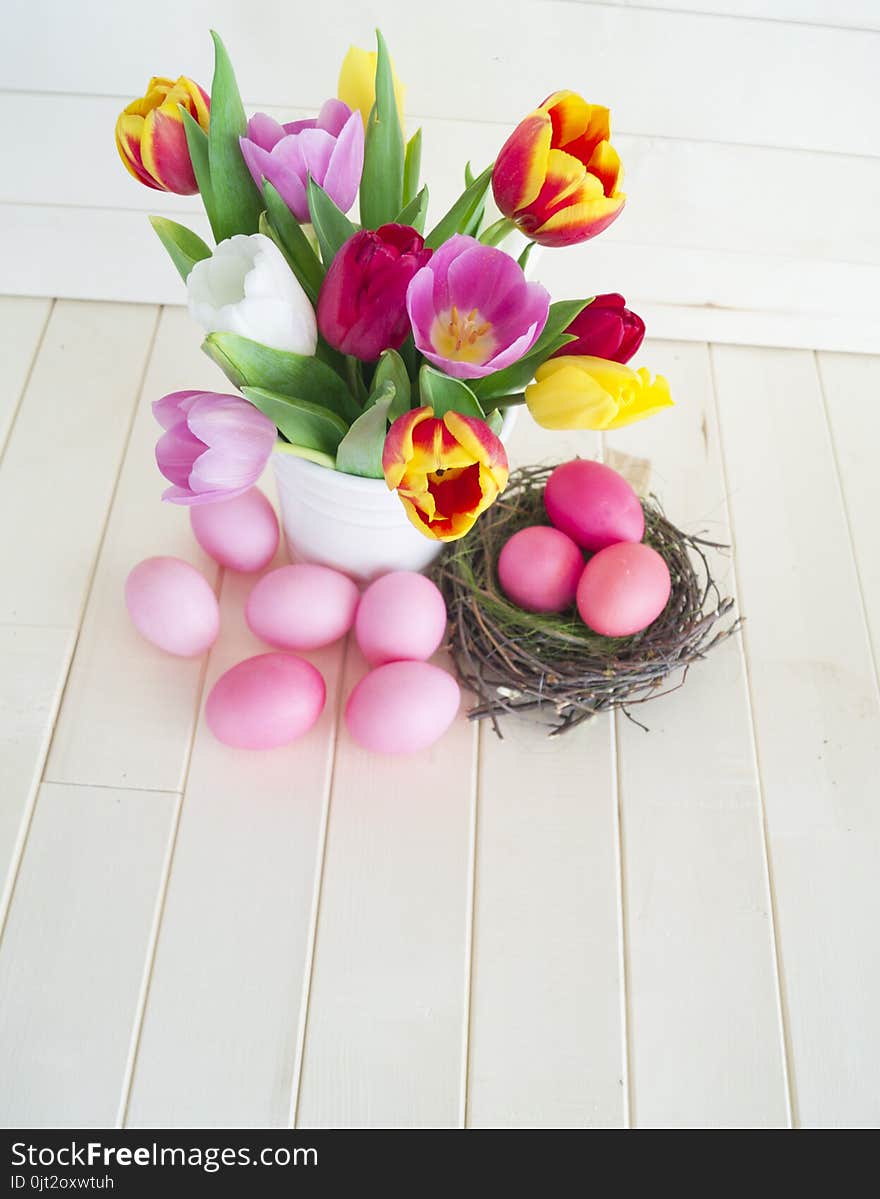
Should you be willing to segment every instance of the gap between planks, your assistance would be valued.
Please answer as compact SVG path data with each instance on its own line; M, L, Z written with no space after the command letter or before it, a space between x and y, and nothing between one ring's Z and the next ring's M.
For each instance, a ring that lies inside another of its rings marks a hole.
M772 867L762 766L756 727L748 623L744 621L739 633L742 644L742 659L745 676L749 734L755 767L755 777L760 810L760 825L765 877L768 897L776 984L777 1015L783 1052L786 1110L790 1129L798 1127L797 1093L795 1085L788 999L783 969L778 914L778 906ZM741 609L742 591L740 586L734 506L730 502L730 491L723 423L718 393L714 344L707 344L712 398L719 434L719 452L732 546L731 563L733 594L737 609Z

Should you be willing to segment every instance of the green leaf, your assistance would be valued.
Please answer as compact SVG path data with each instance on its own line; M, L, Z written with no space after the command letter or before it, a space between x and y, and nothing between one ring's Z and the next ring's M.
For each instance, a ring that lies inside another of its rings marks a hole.
M499 435L503 424L504 417L502 412L497 408L486 415L486 422L493 433L497 436Z
M361 413L343 380L327 365L318 359L272 348L230 332L216 332L208 335L202 346L205 353L218 364L236 388L254 387L306 400L333 413L347 425Z
M318 240L324 267L328 268L341 247L357 230L324 190L310 176L308 186L308 203L313 226Z
M461 380L445 375L425 363L421 369L419 377L420 394L422 403L433 408L435 416L440 417L451 411L467 416L484 419L484 411L471 388Z
M547 321L541 335L530 352L513 365L486 377L474 381L473 390L481 400L489 400L521 391L533 378L538 367L560 348L575 338L565 332L571 322L592 300L585 300L561 301L551 304Z
M483 171L465 190L426 238L426 243L431 249L436 249L453 235L467 227L482 204L491 180L494 163Z
M395 391L389 411L389 419L393 420L410 409L411 401L411 387L409 375L401 355L393 349L387 349L381 355L373 377L373 390L369 402L375 402L388 383L393 384Z
M314 462L319 465L332 469L336 467L335 457L306 447L296 445L286 441L278 440L275 446L276 451Z
M306 292L312 304L316 303L325 272L318 257L298 221L288 208L281 196L269 181L264 181L263 192L271 225L294 273Z
M198 187L216 241L221 240L215 209L214 196L211 180L209 160L208 135L186 108L179 104L179 110L181 114L191 162Z
M409 225L416 229L419 233L423 234L429 199L428 188L426 184L414 199L402 209L395 219L395 223Z
M325 408L300 398L285 395L261 388L243 387L242 392L246 398L268 417L291 444L332 456L347 432L346 423L339 417Z
M212 251L199 236L184 226L164 217L149 216L150 222L166 249L183 280L186 281L194 264L211 256Z
M525 272L529 259L536 243L530 240L527 245L520 255L517 260L518 264L524 272Z
M485 195L482 199L465 225L460 231L464 234L471 236L477 236L485 214ZM475 178L469 161L465 167L465 181L466 187L470 187L474 183Z
M422 131L421 126L407 143L406 148L404 162L403 191L403 203L405 207L415 197L419 189L422 149Z
M374 229L393 220L404 204L404 141L394 93L391 60L382 33L377 29L377 45L378 49L375 82L375 102L367 124L362 178L360 188L360 215L363 226Z
M239 233L250 234L257 231L262 204L260 195L242 155L238 138L246 134L247 121L232 66L222 41L217 33L211 31L215 52L215 65L211 93L211 106L208 135L210 174L216 220L215 231L219 241Z
M354 423L338 446L336 457L337 470L348 474L371 478L383 478L382 459L390 408L395 397L395 385L389 380L385 384L373 403Z

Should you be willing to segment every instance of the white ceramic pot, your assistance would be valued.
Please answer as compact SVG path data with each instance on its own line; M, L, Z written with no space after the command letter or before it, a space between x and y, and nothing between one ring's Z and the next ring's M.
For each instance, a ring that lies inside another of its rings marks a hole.
M348 475L277 450L272 457L279 498L282 525L291 560L319 563L333 567L360 581L367 581L394 570L425 571L444 549L444 545L421 534L410 522L396 493L390 491L383 480ZM510 436L518 409L512 408L506 413L500 436L504 441Z

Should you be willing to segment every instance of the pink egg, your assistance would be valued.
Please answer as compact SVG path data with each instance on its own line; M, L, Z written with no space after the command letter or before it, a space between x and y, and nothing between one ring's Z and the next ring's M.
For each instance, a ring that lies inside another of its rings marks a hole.
M317 648L332 643L345 635L352 626L359 599L359 590L350 578L326 566L305 563L285 566L270 572L257 582L250 594L246 607L246 620L254 633L269 644L284 649L304 650Z
M270 502L258 488L254 487L234 498L213 503L191 506L189 511L193 533L203 549L220 564L232 570L245 573L261 570L272 560L278 547L279 531L277 518Z
M205 715L209 727L217 739L229 746L247 749L270 749L291 743L311 729L322 712L326 698L326 687L322 674L310 663L294 655L272 652L246 659L225 672L214 684L206 702Z
M176 557L153 557L143 561L132 569L125 583L125 602L133 623L144 638L169 653L187 657L197 656L207 651L217 638L220 620L218 603L212 587L192 565Z
M435 652L444 637L447 620L447 610L442 594L433 582L421 574L401 571L382 576L368 587L361 598L355 622L356 639L367 661L374 666L401 660L426 660Z
M498 560L498 574L501 588L510 599L524 609L535 612L561 612L574 602L578 584L584 565L583 553L571 538L554 527L534 526L521 529L505 543Z
M397 661L381 666L367 674L352 691L345 710L345 720L352 737L363 747L373 752L393 755L415 753L433 744L446 732L458 712L461 696L458 684L449 673L434 665L419 661Z
M594 461L577 459L555 468L547 481L544 497L546 510L551 523L587 550L595 551L619 542L640 542L644 534L644 515L637 495L622 476L607 466Z
M577 605L582 620L597 633L613 637L629 636L644 629L658 617L666 605L671 591L670 575L665 560L652 548L642 543L617 543L596 553L586 564L577 591Z

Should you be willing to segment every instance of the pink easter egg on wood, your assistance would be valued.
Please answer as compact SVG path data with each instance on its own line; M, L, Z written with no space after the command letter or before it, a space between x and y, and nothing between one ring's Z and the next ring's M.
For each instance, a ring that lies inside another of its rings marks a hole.
M367 661L373 666L400 660L426 660L437 650L445 633L447 621L447 609L441 592L431 580L418 573L401 571L387 574L370 584L361 598L355 621L356 639Z
M309 731L319 718L326 701L326 687L322 675L312 664L294 655L272 652L246 659L224 673L214 684L206 702L205 715L209 727L217 739L229 746L247 749L269 749L289 744Z
M592 629L603 636L616 637L628 636L644 630L661 614L670 596L671 582L667 564L659 553L645 544L624 542L609 546L595 554L586 564L577 589L577 605L581 618Z
M381 666L368 673L354 688L346 705L345 720L352 737L363 747L373 752L392 755L415 753L432 745L446 732L458 712L461 697L458 683L448 672L430 663L419 661L396 661Z
M200 655L210 648L218 636L220 620L217 599L207 580L190 564L178 558L165 556L146 559L132 569L125 583L125 602L132 621L143 637L158 647L174 655L189 657Z
M255 634L269 644L283 649L306 650L328 645L344 636L353 624L360 594L354 582L342 573L322 565L301 563L282 567L270 572L257 582L250 594L246 606L247 623Z
M638 497L629 484L620 474L603 464L590 460L575 459L556 468L547 481L544 497L546 511L552 524L573 539L577 544L590 551L597 551L617 542L640 542L644 534L644 514Z
M501 587L507 597L524 609L535 612L562 612L574 602L578 584L584 565L583 552L571 538L556 528L545 526L533 526L519 530L505 544L498 559L498 574Z
M279 530L277 518L270 502L258 488L254 487L234 498L190 507L190 519L194 535L203 549L221 565L237 572L248 573L260 570L267 566L276 553L279 540Z

